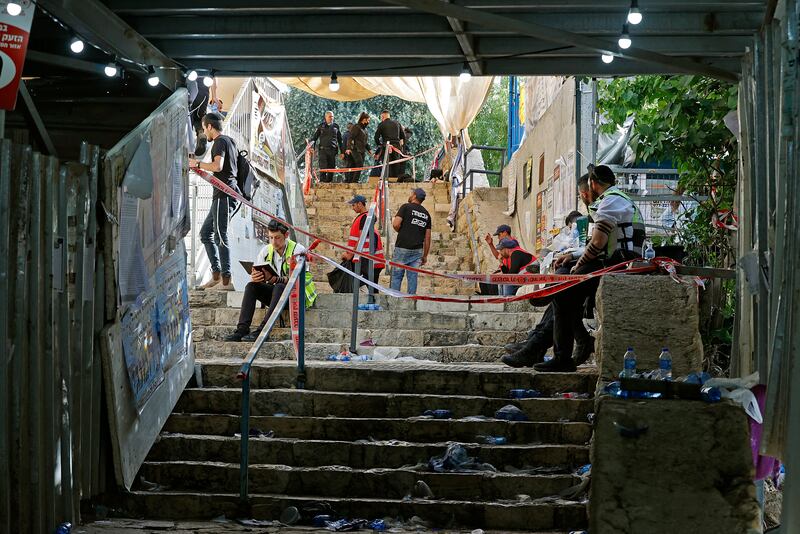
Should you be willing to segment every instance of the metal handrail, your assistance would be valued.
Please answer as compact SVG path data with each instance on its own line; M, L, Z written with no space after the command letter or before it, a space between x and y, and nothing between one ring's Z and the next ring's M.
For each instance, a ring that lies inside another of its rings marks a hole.
M468 178L470 185L470 192L474 187L474 174L496 175L502 177L502 173L504 169L506 149L505 147L501 147L482 145L471 145L469 149L465 153L462 162L462 166L463 170L462 175L462 199L466 196L467 190L466 186ZM502 153L501 160L500 170L498 171L482 169L471 169L467 172L467 162L469 153L474 150L481 150L498 151Z
M375 240L372 238L374 230L375 216L375 205L371 205L369 209L365 223L356 246L356 251L362 251L364 245L369 239L369 251L371 255L375 255ZM359 295L360 287L359 281L354 278L352 291L353 295L352 306L351 331L351 337L349 349L351 353L355 353L356 349ZM369 271L370 281L374 276L374 262L368 258L369 263ZM370 303L374 303L374 293L370 292ZM370 290L374 291L374 289L370 287Z
M305 283L306 261L305 253L296 255L297 262L293 270L277 304L264 327L248 353L237 376L242 382L242 412L240 425L241 439L240 472L240 500L244 503L248 502L249 470L249 431L250 401L250 372L253 364L259 352L276 323L286 304L289 299L293 287L298 284L299 297L301 301L298 312L299 333L298 356L298 389L305 386L304 341L305 306Z

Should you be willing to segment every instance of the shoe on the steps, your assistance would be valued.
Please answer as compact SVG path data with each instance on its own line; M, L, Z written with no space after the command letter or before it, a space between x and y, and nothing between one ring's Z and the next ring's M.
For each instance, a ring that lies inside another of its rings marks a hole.
M563 360L557 360L554 358L551 360L535 364L533 369L539 372L572 372L576 371L576 366L574 361L570 358Z
M248 333L247 335L243 336L241 340L245 342L255 342L258 337L261 333L262 329L257 329L252 332ZM269 336L268 335L266 340L265 338L265 342L269 340Z
M594 351L594 339L590 337L585 341L576 343L573 351L572 358L576 366L581 365L586 362Z
M197 135L196 144L194 152L195 156L202 156L205 154L207 147L207 137L203 134Z
M197 289L202 290L207 290L212 288L216 286L222 282L221 274L217 272L212 272L212 279L204 284L200 285Z
M219 283L209 288L213 290L224 291L235 291L235 287L232 283L231 276L227 276L223 275Z
M525 343L523 348L510 354L503 355L501 358L501 362L513 368L527 367L531 367L538 363L543 362L547 349L532 343Z
M246 334L238 330L237 330L232 333L224 337L223 340L227 342L238 342L242 341Z
M525 348L526 344L526 340L521 342L511 343L506 344L504 347L505 353L512 354Z

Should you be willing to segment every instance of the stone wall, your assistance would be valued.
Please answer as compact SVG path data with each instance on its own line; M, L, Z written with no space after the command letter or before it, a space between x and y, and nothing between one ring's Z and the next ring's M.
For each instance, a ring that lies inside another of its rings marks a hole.
M676 378L702 369L703 348L699 330L699 316L698 289L693 285L679 284L667 276L610 275L603 277L597 293L596 306L601 327L596 340L596 355L601 379L616 379L623 367L623 356L629 346L633 348L637 356L637 367L642 370L656 369L662 347L668 347L673 356L673 376Z
M747 416L739 406L728 402L709 404L698 401L659 400L633 401L602 397L598 404L595 433L591 452L592 464L589 531L593 534L760 533L759 509L752 478L754 474Z
M502 224L513 225L513 219L503 213L507 206L507 188L476 188L466 196L460 207L457 221L459 233L470 237L470 241L473 247L477 246L477 258L476 273L490 273L499 268L499 261L492 254L484 238L487 233L493 234L498 226ZM474 254L475 250L467 251L463 254ZM512 225L512 233L516 236L517 231Z

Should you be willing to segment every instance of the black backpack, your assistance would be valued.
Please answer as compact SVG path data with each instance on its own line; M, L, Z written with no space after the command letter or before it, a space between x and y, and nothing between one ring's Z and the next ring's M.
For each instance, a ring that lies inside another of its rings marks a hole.
M248 153L246 150L238 151L237 164L237 185L244 198L248 200L252 200L252 196L255 190L258 186L257 180L252 170L252 168L248 158Z

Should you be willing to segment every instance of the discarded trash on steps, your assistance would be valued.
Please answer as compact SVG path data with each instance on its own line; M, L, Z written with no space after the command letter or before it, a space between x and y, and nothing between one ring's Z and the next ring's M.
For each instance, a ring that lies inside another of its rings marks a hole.
M490 464L480 462L477 458L468 456L466 449L461 443L450 443L442 456L434 456L429 461L429 468L436 472L467 472L482 471L497 472L496 468Z
M509 398L517 399L536 398L543 396L538 390L532 389L511 389L509 392Z
M271 430L265 432L257 428L250 428L248 433L250 437L255 438L271 438L275 436L275 432ZM235 433L233 437L239 438L241 437L241 433Z
M434 495L431 489L425 482L421 480L417 480L412 490L409 494L405 496L404 500L419 499L432 499Z
M507 439L502 436L478 435L476 437L479 443L494 445L503 445L507 444Z
M505 406L498 410L495 414L495 418L504 420L513 421L525 421L529 420L528 416L520 409L513 405L510 404Z
M435 409L433 410L426 410L422 415L426 417L431 417L434 419L450 419L454 417L451 411L446 409Z

